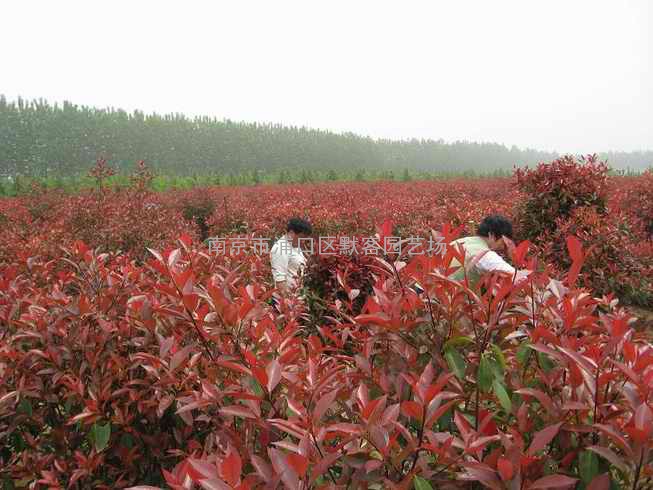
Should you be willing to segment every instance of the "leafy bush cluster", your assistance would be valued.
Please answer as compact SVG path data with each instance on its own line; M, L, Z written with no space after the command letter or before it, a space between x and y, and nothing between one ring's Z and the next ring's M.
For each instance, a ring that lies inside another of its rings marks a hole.
M450 248L445 255L421 255L389 263L381 258L372 273L374 293L357 315L346 301L330 305L324 324L308 335L302 331L303 304L291 298L274 309L268 305L270 286L258 255L242 256L238 265L212 256L184 235L175 247L155 252L140 266L122 254L98 254L79 241L68 250L63 270L52 261L26 260L0 270L0 438L0 477L20 488L170 488L174 489L335 488L468 488L471 482L493 489L614 488L644 489L653 472L651 392L653 345L631 327L632 318L609 297L595 298L575 286L585 255L576 239L567 241L572 264L562 281L539 272L519 283L506 276L490 275L473 289L445 277L456 251ZM516 264L527 267L527 241L512 251ZM408 287L417 280L426 290L420 297Z
M649 170L629 185L624 205L633 212L634 216L639 220L641 225L645 230L651 239L653 236L653 170Z
M512 277L488 276L474 287L447 279L456 249L442 255L314 256L305 297L291 297L273 306L268 257L246 250L235 256L210 254L202 243L198 223L184 219L183 208L194 200L184 193L152 194L148 170L138 167L133 189L112 190L105 187L106 164L97 164L97 191L68 198L36 189L30 197L0 201L4 233L0 238L0 480L6 488L264 489L353 488L381 489L475 488L512 489L577 488L648 488L653 477L652 429L653 345L611 293L647 273L637 211L626 204L639 180L607 180L612 191L604 205L590 196L604 193L600 170L595 187L587 183L584 204L556 218L551 231L541 234L537 254L557 258L557 268L538 268L526 241L510 251L515 266L537 271L518 284ZM509 214L512 204L525 198L506 180L485 181L269 186L231 190L207 189L196 199L210 203L204 219L209 231L275 237L298 208L310 216L317 234L410 237L436 227L447 242L474 227L490 210ZM606 220L602 207L619 211L625 222ZM411 287L417 282L425 289L419 296ZM637 260L625 262L624 250Z
M374 258L358 253L354 253L350 255L314 255L309 260L303 283L305 287L302 292L306 297L313 322L321 322L323 317L336 302L346 302L354 313L359 313L372 290L373 282L371 267L374 263Z
M616 293L621 299L630 303L647 305L653 303L653 260L636 252L635 245L642 237L635 228L638 219L647 220L649 204L643 191L651 177L646 176L637 181L639 187L631 186L624 199L634 215L631 220L624 212L619 213L618 206L609 207L607 164L597 161L596 156L589 156L578 161L572 157L565 157L547 164L541 164L535 169L516 169L517 183L526 198L517 205L518 226L521 236L533 241L540 249L543 260L563 270L569 266L569 260L565 253L565 238L570 235L578 236L588 252L580 282L599 294Z
M207 221L215 210L215 202L209 198L202 194L196 194L183 201L182 206L182 215L187 221L191 221L195 223L199 230L199 234L202 241L206 240L209 236L210 225Z
M606 212L608 183L607 164L598 161L596 156L583 157L580 162L571 156L566 156L548 163L540 163L535 169L519 168L515 170L517 184L527 197L519 203L519 226L523 237L530 240L536 240L544 234L554 232L560 218L568 218L575 209L583 207L591 207L601 214Z

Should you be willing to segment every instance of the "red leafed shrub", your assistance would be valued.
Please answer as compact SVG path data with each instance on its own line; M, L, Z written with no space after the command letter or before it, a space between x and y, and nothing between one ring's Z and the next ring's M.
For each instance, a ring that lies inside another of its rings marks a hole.
M653 300L653 271L650 258L644 253L638 253L639 234L625 213L618 214L608 206L608 188L607 165L592 156L576 161L573 157L567 156L547 164L541 164L535 169L517 169L515 173L521 190L525 193L525 199L517 204L518 234L533 241L545 262L564 270L571 264L565 252L565 238L573 234L580 239L588 254L581 276L581 284L591 289L597 294L615 293L623 302L647 305ZM631 196L638 195L635 186L628 191ZM645 186L647 180L636 180Z
M133 187L136 191L143 192L150 190L151 185L154 178L154 174L151 170L147 165L144 160L140 160L142 161L137 162L136 168L130 177L131 182Z
M648 239L653 239L653 170L649 170L630 184L624 203L625 208L629 210L639 221L648 235Z
M59 240L52 239L51 243L56 246L67 238L71 233L74 238L82 241L92 248L100 248L103 252L122 251L129 252L139 259L145 256L147 247L159 247L169 241L171 228L175 228L177 234L185 232L196 236L196 231L186 224L179 213L164 202L158 194L137 189L121 189L104 190L102 195L94 193L81 194L71 198L70 207L67 213L60 216L57 231L60 236Z
M185 220L195 223L198 229L200 238L203 241L209 238L209 234L210 226L207 221L211 216L215 209L215 202L203 194L194 194L183 200L181 204L181 213Z
M586 251L582 273L580 279L582 285L589 288L599 295L614 293L633 302L645 305L653 302L653 288L651 270L652 258L637 258L630 250L631 233L624 225L624 221L617 216L600 214L592 206L575 209L568 218L558 218L555 231L546 237L543 254L547 262L556 264L563 270L569 267L571 262L565 252L565 237L573 235L580 239Z
M95 165L89 172L89 177L92 177L96 182L96 186L98 191L103 191L103 186L106 180L115 174L115 170L111 167L109 165L105 159L98 159Z
M449 247L445 255L417 255L403 264L395 259L371 270L374 290L358 315L347 301L314 332L303 329L304 306L292 298L275 309L268 305L270 281L255 254L232 258L212 256L184 235L173 250L154 251L141 266L124 255L98 255L79 242L70 250L62 270L52 261L20 261L0 269L0 478L34 488L306 489L311 488L468 488L472 481L487 488L605 488L609 485L643 490L653 469L653 414L651 410L652 344L630 327L632 318L610 298L595 298L575 286L585 255L577 239L566 240L572 264L562 280L536 272L520 283L499 274L487 276L473 289L445 277L456 251ZM512 252L517 266L532 265L526 241ZM408 287L416 281L426 290L420 297Z
M444 255L324 256L314 263L314 285L321 310L316 313L309 292L272 306L269 258L247 249L234 256L212 254L199 242L197 223L185 221L181 212L188 193L152 194L146 184L115 191L101 186L107 171L98 171L100 192L67 197L38 192L28 198L0 200L0 215L5 217L0 242L0 481L5 488L169 488L174 489L465 488L520 489L565 488L647 488L653 469L652 397L653 355L650 333L635 331L632 318L605 287L591 280L594 269L604 270L620 246L638 259L622 271L608 269L601 277L634 285L633 278L645 275L646 241L624 204L636 180L610 180L610 205L623 211L625 226L603 214L599 205L580 206L555 223L558 228L539 237L538 252L545 251L558 266L537 267L525 241L510 251L515 266L537 271L518 284L512 277L489 275L473 288L447 279L456 250L448 247ZM389 236L389 220L378 230L375 225L387 218L397 223L394 232L406 238L441 227L446 243L493 211L509 214L511 204L524 198L507 179L487 181L334 184L201 190L216 205L205 221L211 232L273 238L300 208L321 235ZM29 208L40 199L53 199L57 212L37 213ZM411 288L417 281L425 291L420 296Z
M537 240L543 233L553 231L559 218L569 217L573 210L580 207L593 207L599 212L606 212L608 183L607 176L608 168L606 163L598 161L596 154L576 160L573 156L566 156L549 163L541 163L535 169L519 168L515 171L518 186L525 195L525 199L518 203L518 223L521 236L530 240Z
M370 268L374 262L373 256L360 255L356 253L351 255L312 255L308 262L304 278L304 291L307 299L310 312L314 322L319 323L324 315L332 313L331 309L338 306L342 302L348 303L352 312L359 313L372 289L374 280Z

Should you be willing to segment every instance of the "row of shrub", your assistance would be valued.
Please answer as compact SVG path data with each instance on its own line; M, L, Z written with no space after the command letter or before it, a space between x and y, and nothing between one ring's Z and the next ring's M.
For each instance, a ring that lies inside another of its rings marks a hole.
M571 267L561 277L538 271L519 284L511 277L490 275L474 287L445 278L457 253L451 246L446 255L376 258L369 265L374 295L367 295L361 307L356 279L347 273L337 278L344 295L327 301L321 324L306 328L307 305L300 296L269 305L271 289L265 259L246 252L237 257L212 257L188 236L181 236L175 247L154 251L139 265L124 254L97 253L80 242L65 250L59 262L25 258L0 268L0 477L7 488L257 489L270 488L415 488L570 489L647 488L653 471L653 419L651 389L653 346L647 336L632 329L633 318L610 296L595 298L577 285L587 253L573 236L566 241ZM516 266L534 269L535 261L525 241L510 252ZM462 228L439 230L453 240ZM426 291L419 297L410 287L417 281Z

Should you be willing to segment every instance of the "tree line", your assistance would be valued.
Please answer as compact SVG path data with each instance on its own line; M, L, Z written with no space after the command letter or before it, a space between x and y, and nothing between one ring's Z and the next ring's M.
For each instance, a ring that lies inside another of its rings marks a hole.
M67 103L53 104L43 100L23 100L10 101L0 95L0 177L17 175L50 178L81 176L86 174L90 165L98 158L106 159L121 173L128 173L137 161L144 160L159 174L183 176L210 175L222 176L223 181L247 174L256 181L258 173L283 180L286 172L290 182L301 172L325 176L316 180L332 180L333 174L347 173L390 174L401 176L403 172L441 174L488 173L510 171L514 166L531 165L556 158L558 154L497 144L460 141L449 143L439 140L400 140L375 139L350 133L340 134L324 130L269 124L238 122L208 117L189 118L181 114L145 114L140 111L128 112L114 108L101 109ZM615 168L642 171L653 163L653 152L603 154Z

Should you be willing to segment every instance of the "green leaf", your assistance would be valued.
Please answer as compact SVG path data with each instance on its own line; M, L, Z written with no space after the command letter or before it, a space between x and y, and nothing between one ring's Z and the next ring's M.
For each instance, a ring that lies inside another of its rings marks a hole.
M591 451L584 451L580 454L579 461L579 473L582 480L585 484L589 484L599 473L599 462L597 454Z
M522 366L526 363L531 351L530 346L532 344L530 344L526 342L521 344L518 348L516 353L516 357L518 361Z
M123 433L120 442L121 445L129 449L133 448L133 438L130 434L126 433Z
M31 402L27 399L23 397L17 407L17 412L25 414L31 417L33 413Z
M537 352L539 362L543 369L545 373L547 373L551 371L555 366L555 365L547 355L541 352Z
M500 347L495 344L491 344L491 347L494 353L494 356L501 368L501 373L505 372L507 365L505 357Z
M450 408L438 419L437 424L438 429L443 432L452 430L453 416L453 410L454 409Z
M506 390L504 385L499 380L495 379L493 383L493 389L500 402L503 409L508 413L510 413L512 408L512 404L511 399Z
M255 377L252 377L254 376L246 378L250 381L250 385L255 394L260 397L264 397L265 396L265 392L263 388Z
M480 389L484 392L489 392L495 377L491 363L488 357L484 354L481 358L480 364L478 372L478 378L477 382Z
M467 336L460 336L449 339L444 345L444 349L446 350L450 348L456 347L473 343L473 339L471 337Z
M414 486L415 490L433 490L433 489L429 482L423 478L419 476L415 475L414 478Z
M494 377L496 379L500 381L503 381L504 377L504 371L501 367L499 363L493 358L488 358L490 365L491 370Z
M107 446L110 438L111 432L111 424L107 423L103 425L101 425L96 422L93 426L91 430L91 435L96 451L99 452L103 451Z
M450 369L460 380L463 380L464 378L467 365L465 360L457 350L452 348L445 350L445 358Z

